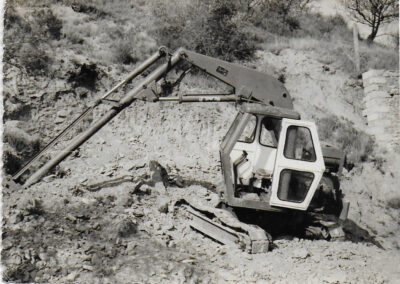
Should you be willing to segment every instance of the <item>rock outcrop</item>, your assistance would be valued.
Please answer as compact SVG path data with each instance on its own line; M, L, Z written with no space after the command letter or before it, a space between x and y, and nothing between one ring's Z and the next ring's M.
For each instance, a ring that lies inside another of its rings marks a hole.
M399 78L399 74L397 71L375 70L370 70L367 72L363 73L364 99L365 108L362 114L367 118L368 126L368 132L375 136L378 145L386 148L390 151L400 149L400 111Z

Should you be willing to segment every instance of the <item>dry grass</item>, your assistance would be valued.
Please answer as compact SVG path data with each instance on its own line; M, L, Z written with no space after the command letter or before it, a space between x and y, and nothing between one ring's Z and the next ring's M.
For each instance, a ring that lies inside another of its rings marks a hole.
M369 45L363 41L360 47L360 59L361 69L364 71L371 69L399 70L399 55L398 48L390 48L376 44Z
M354 50L352 32L342 18L338 16L332 17L323 17L317 14L306 13L298 15L300 25L298 29L285 33L278 33L274 30L268 29L268 33L264 34L263 38L266 43L266 49L275 54L279 54L281 50L289 48L298 50L311 51L316 52L319 56L319 61L324 64L331 64L336 69L341 70L352 75L360 75L355 73ZM399 70L399 54L397 48L387 47L376 43L368 44L364 41L360 41L360 55L361 73L368 71L370 69L376 69Z
M336 69L347 73L350 75L356 75L355 68L353 43L344 41L336 36L333 36L329 39L324 40L308 36L301 38L290 38L271 35L270 40L265 47L266 50L278 55L283 50L287 48L305 51L311 51L317 53L319 57L319 62L326 64L331 65ZM361 41L360 48L360 61L361 73L365 72L371 69L399 70L399 54L395 49L377 44L372 44L368 45Z
M328 141L335 146L344 151L348 159L351 163L355 163L367 161L371 159L373 155L374 143L373 139L366 133L353 127L351 122L340 118L336 116L328 116L330 117L325 117L317 121L319 137L324 141Z

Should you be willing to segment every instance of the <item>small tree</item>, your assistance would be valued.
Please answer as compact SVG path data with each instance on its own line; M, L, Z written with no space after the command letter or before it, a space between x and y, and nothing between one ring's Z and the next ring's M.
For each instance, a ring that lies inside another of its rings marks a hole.
M399 0L346 0L346 5L351 12L357 22L368 25L371 29L371 33L369 35L367 39L371 43L375 38L381 25L387 23L391 22L398 18L399 14Z

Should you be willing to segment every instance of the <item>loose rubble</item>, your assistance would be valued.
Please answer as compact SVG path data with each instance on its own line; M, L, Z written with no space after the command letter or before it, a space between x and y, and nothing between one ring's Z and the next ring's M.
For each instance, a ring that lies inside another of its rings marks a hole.
M153 283L212 283L216 280L220 283L244 282L249 283L281 282L340 283L371 282L386 282L400 277L400 273L395 263L399 256L398 251L385 251L370 243L334 242L281 238L274 241L275 249L266 253L250 255L235 247L226 247L192 230L188 225L187 214L179 202L184 198L200 200L211 203L218 198L216 193L200 185L178 187L172 183L166 186L159 179L165 169L155 162L130 172L132 176L140 176L148 170L148 178L143 180L141 185L131 180L123 180L118 184L99 186L93 191L81 186L79 179L84 174L75 172L69 186L61 186L59 179L39 183L24 191L3 190L4 209L3 228L3 246L2 257L5 268L3 276L5 281L28 282L70 282L74 281L112 283L148 282ZM377 263L376 259L385 259L385 263Z

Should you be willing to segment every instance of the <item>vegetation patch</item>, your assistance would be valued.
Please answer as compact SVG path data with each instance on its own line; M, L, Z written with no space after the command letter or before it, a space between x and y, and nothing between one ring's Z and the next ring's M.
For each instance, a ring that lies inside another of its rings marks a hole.
M96 64L92 64L88 65L86 64L82 64L84 65L80 66L79 71L75 73L71 73L70 77L69 77L68 81L73 83L74 87L82 87L86 88L90 90L94 90L96 85L96 82L98 78L98 72Z
M71 8L76 12L81 13L92 14L97 16L98 17L104 17L108 15L105 11L101 10L94 6L82 3L80 3L76 2L71 5Z
M244 32L244 23L238 15L239 11L234 2L223 0L219 1L189 2L183 5L176 5L166 4L162 1L158 1L154 6L153 12L156 18L156 29L152 32L160 45L165 45L173 49L175 49L181 46L200 53L230 61L251 59L255 51L255 43L249 34ZM176 10L172 12L171 5Z
M3 139L4 147L3 156L4 168L7 173L12 174L22 167L24 161L29 158L34 154L39 151L40 147L40 141L38 137L30 135L22 129L21 123L17 121L7 121L4 126L4 130Z
M48 43L52 40L59 40L61 36L62 23L53 13L50 8L44 8L28 10L19 13L13 4L8 4L6 8L4 24L5 28L4 35L5 48L4 53L4 62L11 64L25 70L30 75L43 75L47 73L52 62L51 57L48 52L49 48Z
M360 130L354 128L351 122L340 118L336 116L328 116L317 121L319 138L324 141L327 141L345 152L350 163L356 163L368 161L373 154L374 142L371 136Z
M391 199L388 202L388 204L391 208L396 209L400 209L400 197L395 197Z
M44 50L42 50L38 41L34 41L31 43L24 43L21 48L17 54L20 63L24 68L30 75L45 75L48 71L51 62L50 58Z

